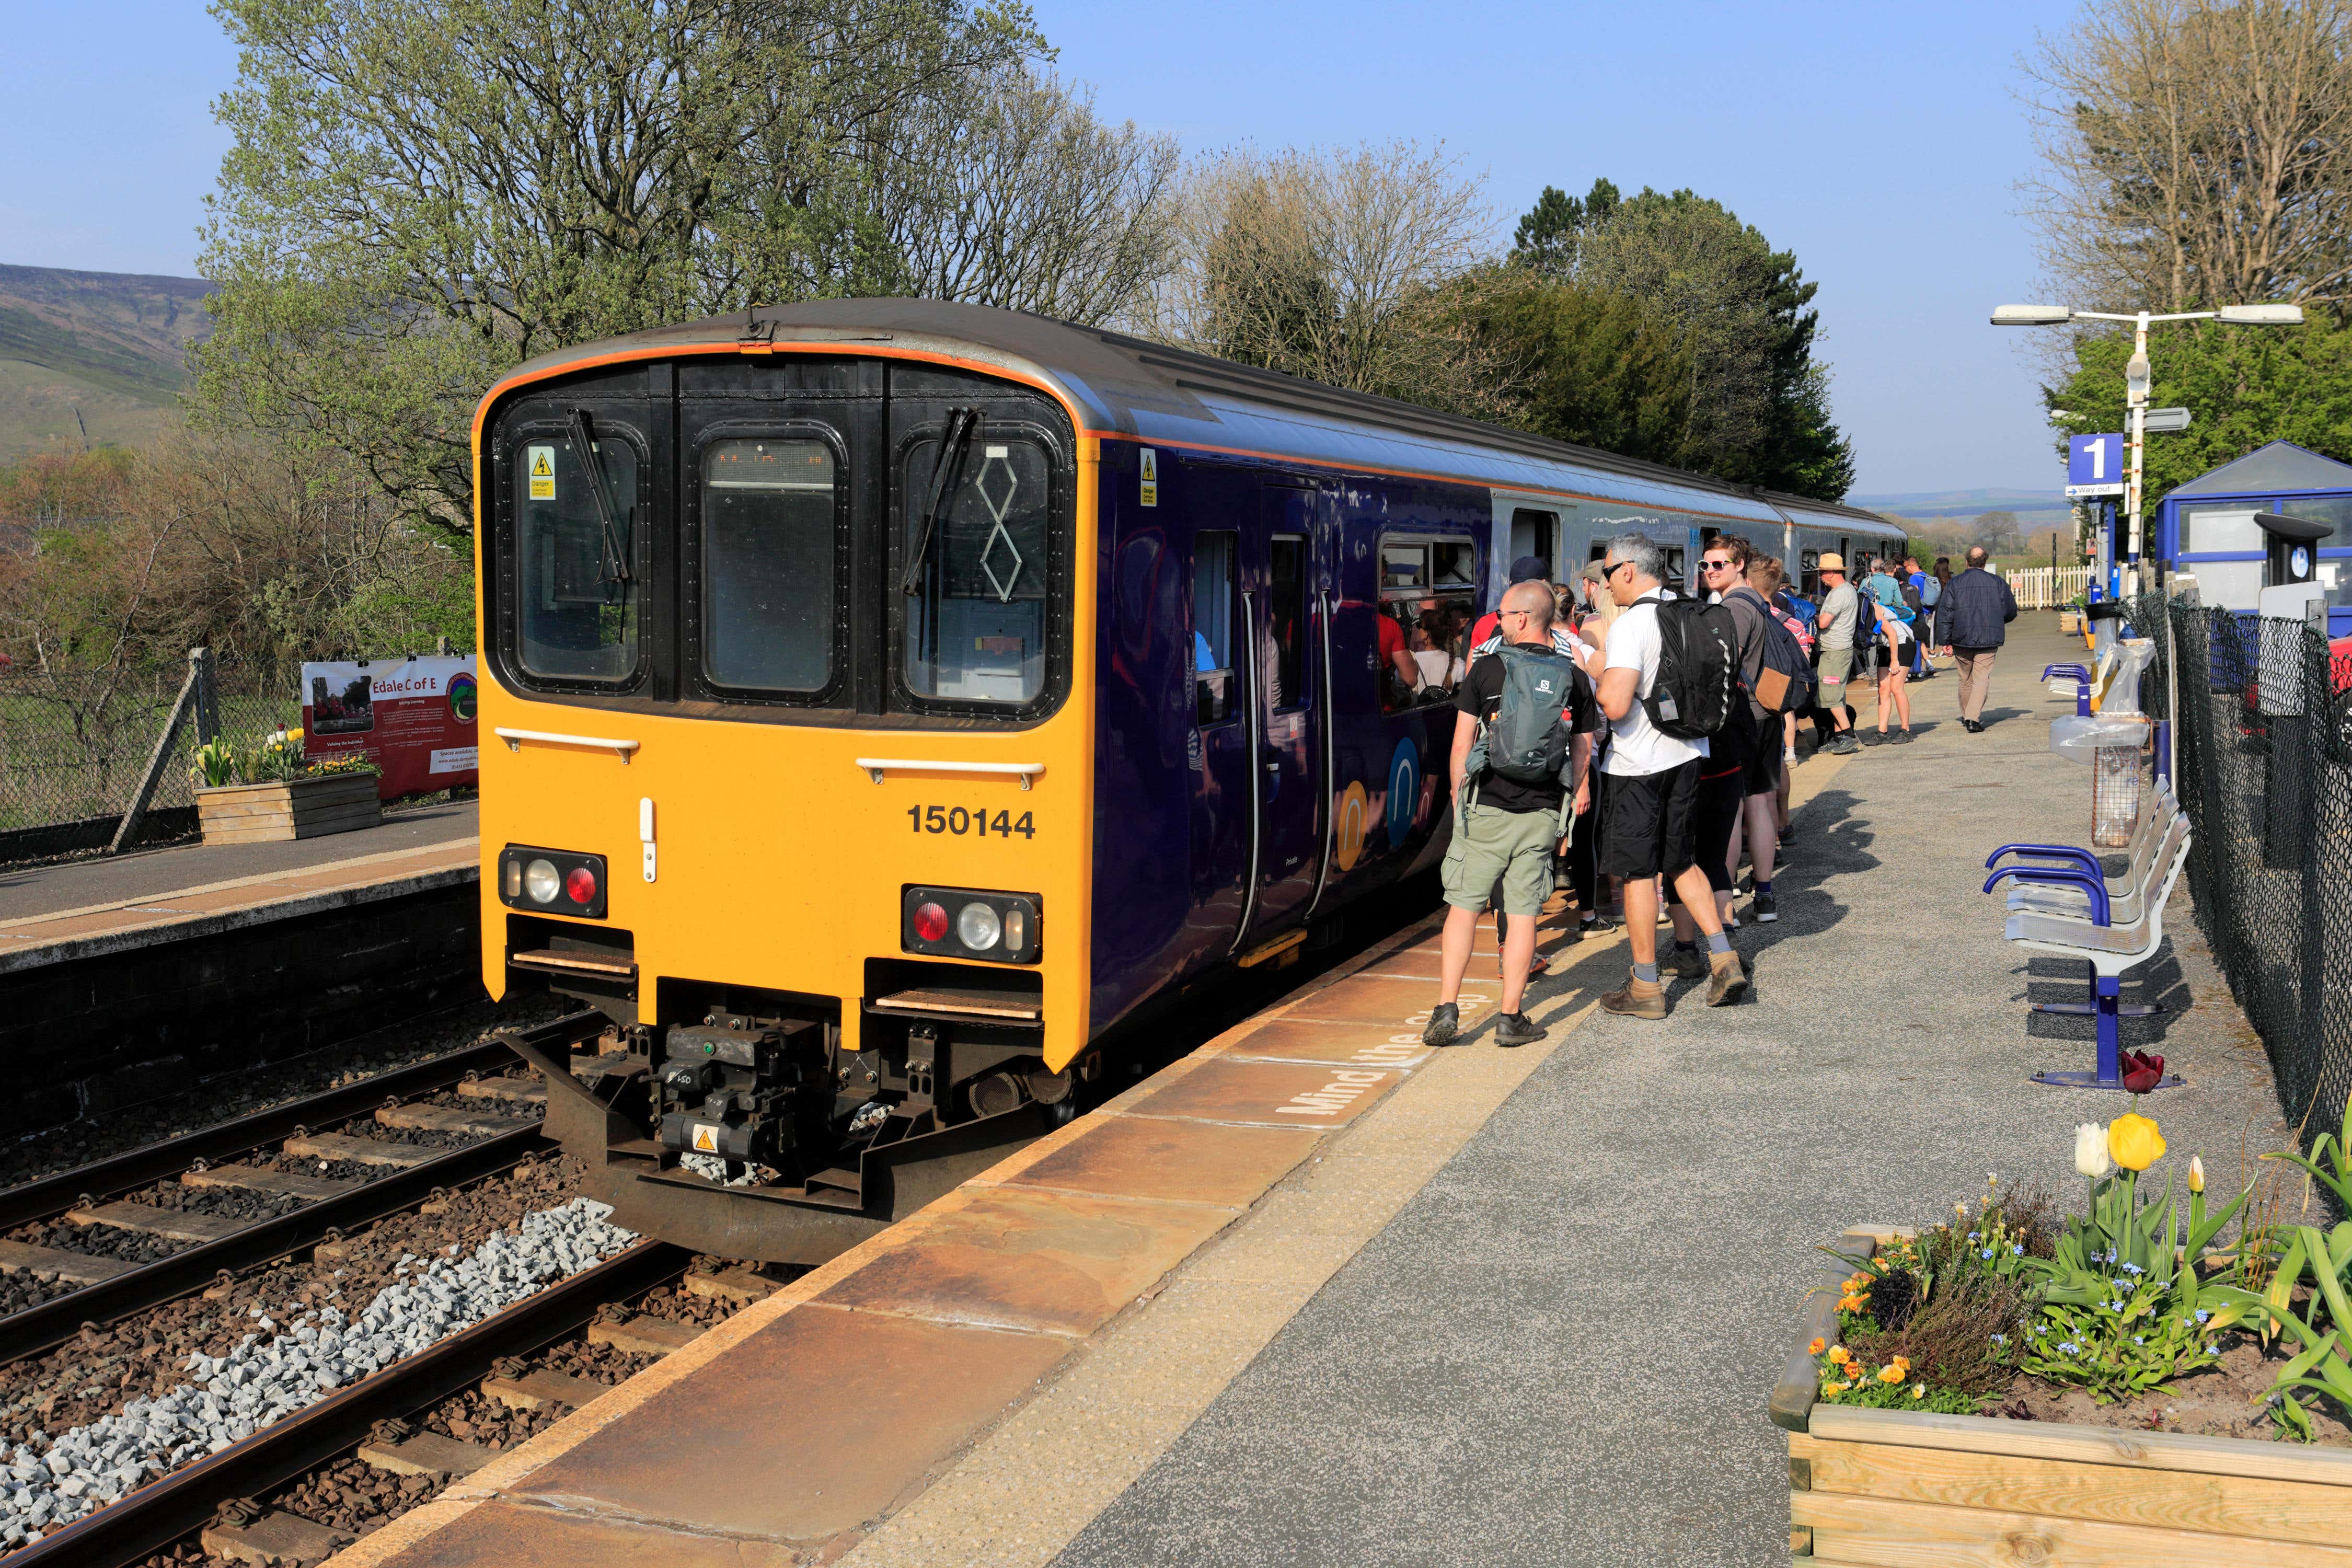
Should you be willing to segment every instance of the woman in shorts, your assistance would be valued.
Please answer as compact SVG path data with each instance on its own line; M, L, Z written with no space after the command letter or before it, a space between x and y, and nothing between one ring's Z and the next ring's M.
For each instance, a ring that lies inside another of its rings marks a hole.
M1906 677L1914 638L1912 629L1891 609L1865 596L1864 606L1875 611L1879 634L1872 639L1871 653L1877 690L1877 734L1882 743L1908 743L1913 739ZM1893 708L1902 727L1890 736L1888 730L1888 712Z

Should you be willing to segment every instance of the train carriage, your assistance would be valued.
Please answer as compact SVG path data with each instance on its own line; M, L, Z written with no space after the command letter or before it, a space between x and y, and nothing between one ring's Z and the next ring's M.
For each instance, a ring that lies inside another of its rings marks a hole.
M1451 707L1391 676L1384 654L1432 606L1490 607L1515 553L1570 572L1630 528L1693 561L1706 536L1737 529L1791 558L1822 522L1857 536L1876 519L1757 491L1090 330L974 306L869 299L798 304L636 334L530 361L489 390L475 422L480 608L484 979L492 994L539 985L587 1003L604 1023L601 1054L582 1070L546 1033L515 1041L551 1079L550 1124L631 1226L731 1256L813 1263L840 1251L1064 1118L1152 1011L1238 967L1288 961L1300 942L1444 853Z

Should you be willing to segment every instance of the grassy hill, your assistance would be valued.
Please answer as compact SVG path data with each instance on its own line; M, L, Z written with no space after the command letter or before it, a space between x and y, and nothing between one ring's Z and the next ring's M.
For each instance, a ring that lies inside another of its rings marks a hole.
M11 459L60 443L76 447L86 436L91 444L136 444L169 427L184 381L186 348L208 333L211 322L201 304L210 286L201 279L0 265L0 460Z

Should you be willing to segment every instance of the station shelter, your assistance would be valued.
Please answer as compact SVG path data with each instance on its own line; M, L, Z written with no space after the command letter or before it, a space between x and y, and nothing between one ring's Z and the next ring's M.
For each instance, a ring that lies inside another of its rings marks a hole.
M2352 467L2284 440L2275 440L2169 491L2158 509L2156 543L2170 572L2194 575L2203 604L2252 613L2264 581L2267 539L2254 518L2266 511L2330 524L2335 531L2317 544L2316 579L2325 588L2331 636L2352 634Z

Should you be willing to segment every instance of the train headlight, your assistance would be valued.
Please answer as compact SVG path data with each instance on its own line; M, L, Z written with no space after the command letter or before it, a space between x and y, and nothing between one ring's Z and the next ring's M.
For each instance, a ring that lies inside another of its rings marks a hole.
M549 848L508 845L499 851L496 883L501 902L510 908L539 913L602 920L606 914L606 862L602 856Z
M1039 899L1036 895L975 889L906 886L902 890L902 949L909 952L978 960L999 963L1028 964L1038 962L1041 940Z
M976 952L983 952L996 947L1002 934L1002 921L996 910L985 903L975 901L964 905L958 916L958 935L964 946Z

